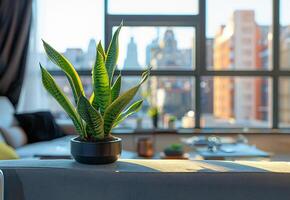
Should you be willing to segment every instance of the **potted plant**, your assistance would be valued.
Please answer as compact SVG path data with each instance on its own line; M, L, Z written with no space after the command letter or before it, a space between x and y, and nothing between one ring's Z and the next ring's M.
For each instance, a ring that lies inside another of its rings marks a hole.
M42 81L45 88L56 100L68 115L71 119L79 135L71 140L71 153L74 159L80 163L97 164L111 163L117 160L121 153L121 139L111 135L111 130L130 115L140 110L142 106L143 100L137 101L128 106L141 86L148 78L151 69L149 69L143 73L141 81L136 85L122 94L120 94L122 76L120 74L114 81L113 77L117 62L119 48L118 43L118 39L122 24L121 24L114 34L107 51L105 52L100 41L96 47L97 49L96 60L92 70L92 78L93 92L89 98L86 97L80 77L72 65L63 55L59 53L47 43L43 41L44 48L49 58L53 62L65 73L72 90L74 99L73 103L65 95L48 71L40 65L42 77Z
M170 146L164 149L164 154L169 157L179 157L177 156L181 157L184 153L183 146L180 144L171 144Z
M176 127L175 128L175 123L177 119L174 115L172 115L169 117L168 124L168 128L171 129L175 129Z
M158 122L159 116L159 112L157 107L153 106L154 107L150 107L148 111L148 115L151 117L153 125L154 128L158 128Z

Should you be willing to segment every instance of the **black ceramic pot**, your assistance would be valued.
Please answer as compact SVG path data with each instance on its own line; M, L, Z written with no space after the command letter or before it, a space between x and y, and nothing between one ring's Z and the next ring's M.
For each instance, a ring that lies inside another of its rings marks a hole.
M167 156L182 156L184 154L183 150L175 150L168 148L167 147L164 151L164 154Z
M106 141L89 142L83 141L78 137L71 139L71 153L74 159L78 162L86 164L106 164L115 162L120 156L121 154L122 147L120 138L115 137L110 140Z

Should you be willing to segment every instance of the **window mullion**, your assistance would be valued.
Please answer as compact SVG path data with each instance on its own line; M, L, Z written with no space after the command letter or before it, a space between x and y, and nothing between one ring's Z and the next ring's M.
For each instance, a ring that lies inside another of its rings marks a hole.
M273 37L272 44L273 46L272 51L273 57L272 61L273 71L273 87L272 94L273 92L272 107L272 128L276 129L277 127L278 129L279 121L279 68L280 70L279 54L280 38L279 40L280 24L280 18L279 20L280 14L279 6L280 4L280 0L273 0Z
M201 112L202 112L201 107L201 100L202 102L201 95L201 84L200 86L201 78L201 74L200 72L205 68L206 62L206 53L205 48L206 40L205 23L206 1L204 0L200 0L199 3L199 22L196 27L197 31L197 35L200 36L196 41L196 67L195 88L195 128L199 129L200 128L201 128L200 124Z

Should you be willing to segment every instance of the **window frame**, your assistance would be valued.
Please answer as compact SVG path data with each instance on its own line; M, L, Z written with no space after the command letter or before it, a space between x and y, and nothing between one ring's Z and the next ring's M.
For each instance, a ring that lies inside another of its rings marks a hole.
M280 68L280 60L279 56L280 48L280 0L272 0L272 33L273 37L272 42L272 69L263 71L259 70L236 70L234 71L230 70L216 71L212 69L207 69L206 64L206 18L207 0L198 0L198 13L195 15L129 15L109 14L108 9L108 0L104 0L104 11L105 15L104 30L105 46L107 50L112 34L112 30L114 26L118 26L122 20L125 26L171 26L194 27L196 32L196 51L195 49L196 58L195 69L189 70L152 70L151 76L182 76L195 78L195 86L194 90L195 96L195 130L206 129L208 127L201 127L200 123L202 110L201 109L201 87L200 82L202 77L217 77L221 76L240 77L264 77L269 78L272 82L272 103L271 108L272 112L272 116L270 116L271 128L264 128L267 129L288 129L286 128L279 128L279 78L284 77L290 77L290 71L284 70ZM142 70L122 70L122 76L141 76ZM91 74L90 70L78 70L78 73L82 76L90 76ZM50 73L57 76L64 76L63 72L56 70L50 70ZM237 128L222 127L222 129L235 129ZM116 70L115 74L119 74L119 70ZM211 130L216 127L210 127ZM216 128L221 129L221 126Z

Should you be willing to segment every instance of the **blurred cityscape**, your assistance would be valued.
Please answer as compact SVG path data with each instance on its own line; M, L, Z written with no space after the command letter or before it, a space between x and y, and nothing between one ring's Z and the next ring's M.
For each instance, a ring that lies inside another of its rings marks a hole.
M272 108L272 86L270 78L258 77L202 77L201 83L201 126L206 127L271 127ZM207 38L206 45L206 67L210 70L271 70L272 56L271 50L272 38L271 26L262 26L256 23L254 10L236 10L226 24L220 26L213 38ZM135 99L146 98L143 109L139 113L125 121L121 126L128 128L140 127L140 120L144 129L152 127L151 120L146 111L151 107L157 107L160 115L159 120L160 127L168 128L168 119L174 117L176 128L194 128L195 104L195 86L194 77L166 76L152 76L140 91ZM126 49L126 57L121 65L123 70L144 70L138 59L138 53L145 52L146 56L145 66L151 66L155 70L192 70L195 65L195 37L191 38L192 44L191 48L180 48L174 27L165 28L161 36L160 29L156 27L156 35L143 51L138 48L138 43L132 35ZM69 48L63 53L74 65L79 70L87 70L93 66L96 52L96 43L92 38L86 51L76 48ZM280 80L280 121L285 124L290 123L290 80ZM281 37L280 62L282 67L290 69L290 26L281 27ZM139 77L123 77L122 91L139 82ZM63 112L52 100L49 106L58 118L66 118ZM57 78L64 91L72 97L71 91L65 77ZM92 90L90 77L81 77L87 94L90 95ZM40 53L41 62L50 70L56 69L43 53Z

